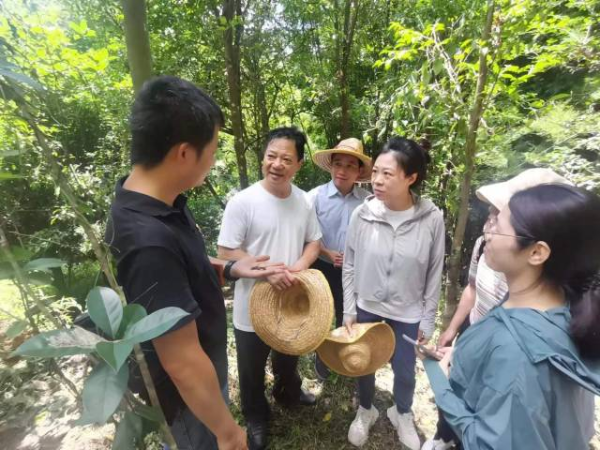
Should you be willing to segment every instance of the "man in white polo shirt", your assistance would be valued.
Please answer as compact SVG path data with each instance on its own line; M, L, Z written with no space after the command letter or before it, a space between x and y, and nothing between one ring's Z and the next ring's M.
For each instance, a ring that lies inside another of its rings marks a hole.
M227 204L218 241L219 257L232 261L238 260L248 255L269 255L273 261L282 261L289 269L266 278L276 289L285 290L296 282L294 272L308 269L319 255L321 234L314 209L307 200L306 193L292 184L293 178L302 165L306 136L294 127L284 127L273 130L269 133L262 163L263 179L235 195ZM255 281L241 279L236 282L234 294L234 330L236 341L242 412L246 420L250 450L266 448L269 405L265 396L265 365L270 352L275 381L272 393L276 401L284 406L311 405L315 402L314 395L303 391L297 368L298 357L285 355L271 349L254 331L249 314L249 296Z

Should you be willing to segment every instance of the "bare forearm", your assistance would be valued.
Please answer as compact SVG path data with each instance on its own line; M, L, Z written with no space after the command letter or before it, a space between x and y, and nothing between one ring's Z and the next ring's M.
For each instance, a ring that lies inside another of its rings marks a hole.
M469 284L464 290L456 310L450 323L448 328L455 330L458 330L467 317L474 306L475 302L475 288Z
M294 267L299 268L306 269L310 267L317 258L321 250L321 245L320 241L314 241L305 245L302 255L294 265Z
M183 400L195 416L211 430L215 436L223 436L236 426L235 422L223 398L216 373L212 364L206 355L203 355L203 362L188 366L190 370L183 370L179 375L171 376Z

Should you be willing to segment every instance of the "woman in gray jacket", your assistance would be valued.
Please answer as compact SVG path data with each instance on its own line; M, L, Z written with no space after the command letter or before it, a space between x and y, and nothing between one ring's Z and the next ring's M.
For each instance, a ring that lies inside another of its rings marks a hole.
M444 223L442 213L431 201L418 197L415 193L425 178L429 156L420 145L409 139L394 137L387 142L374 164L372 175L374 195L369 197L353 213L347 233L343 271L344 301L344 323L350 333L354 323L385 321L393 328L396 338L396 346L392 361L394 376L394 405L387 410L387 415L397 431L400 442L411 449L417 450L421 447L411 412L415 383L415 352L413 347L402 338L403 333L425 344L432 336L440 291L445 243ZM367 442L369 430L380 415L372 403L375 389L375 374L359 378L358 386L360 405L355 419L350 426L348 438L353 445L360 446Z

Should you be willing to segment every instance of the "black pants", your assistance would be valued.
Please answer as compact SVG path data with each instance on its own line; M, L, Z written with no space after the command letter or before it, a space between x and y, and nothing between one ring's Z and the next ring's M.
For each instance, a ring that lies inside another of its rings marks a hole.
M343 316L343 296L342 273L342 269L334 266L331 264L320 259L318 259L312 264L311 268L321 271L327 280L329 284L334 300L335 320L336 328L342 326Z
M454 432L446 420L444 416L442 411L438 407L438 419L437 428L435 436L435 439L441 439L446 442L454 441L458 449L462 449L459 438ZM460 327L458 333L457 340L463 334L470 325L470 319L468 314L466 318Z
M270 352L272 367L275 379L273 390L273 396L278 403L290 405L298 401L301 391L301 379L297 371L298 357L282 354L272 349L260 339L255 332L245 332L234 328L237 351L237 360L242 412L247 422L267 422L270 410L265 394L265 367Z

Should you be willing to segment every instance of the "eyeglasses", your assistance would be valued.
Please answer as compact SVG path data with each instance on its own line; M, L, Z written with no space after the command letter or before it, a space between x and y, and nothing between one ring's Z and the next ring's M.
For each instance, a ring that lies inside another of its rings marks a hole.
M507 234L494 232L493 232L485 230L483 232L484 235L494 235L510 237L528 240L530 241L534 241L537 240L531 237L518 235Z

